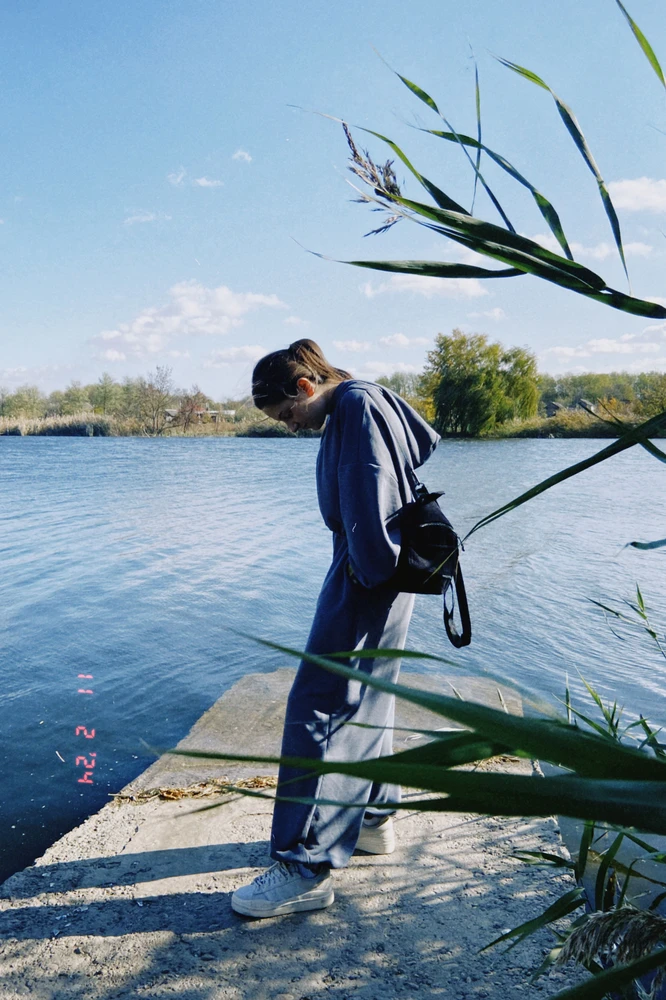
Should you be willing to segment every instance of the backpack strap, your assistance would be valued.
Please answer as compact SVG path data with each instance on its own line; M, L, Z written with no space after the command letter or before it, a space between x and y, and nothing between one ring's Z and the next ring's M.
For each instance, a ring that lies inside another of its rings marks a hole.
M414 499L418 499L429 493L428 489L417 477L414 470L408 462L405 466L408 479L409 479Z
M455 582L443 592L443 618L447 636L454 647L461 648L470 644L471 640L471 623L467 598L461 567L458 562L455 574ZM456 601L457 601L462 631L458 633L454 620ZM451 609L447 605L447 592L451 592Z

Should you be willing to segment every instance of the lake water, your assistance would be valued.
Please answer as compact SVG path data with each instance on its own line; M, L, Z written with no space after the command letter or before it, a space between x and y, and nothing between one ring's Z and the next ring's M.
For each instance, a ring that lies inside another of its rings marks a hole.
M33 438L0 438L0 754L3 776L0 879L29 863L59 836L97 808L155 759L142 743L163 748L174 745L210 705L245 672L274 670L290 661L240 636L231 628L299 647L305 640L330 553L331 539L319 518L314 483L317 440ZM467 674L487 669L555 701L563 696L565 671L579 693L578 670L603 693L660 724L666 720L666 664L648 638L617 639L589 598L619 605L640 586L657 622L666 620L664 589L665 551L642 552L622 546L633 539L652 540L666 535L666 467L636 447L567 482L472 536L463 557L475 638L468 650L456 651L446 642L437 598L418 597L408 646L452 657ZM492 442L443 442L423 472L427 485L447 491L442 504L461 535L480 517L556 471L601 449L607 441L512 440ZM411 668L424 672L447 669L425 663Z

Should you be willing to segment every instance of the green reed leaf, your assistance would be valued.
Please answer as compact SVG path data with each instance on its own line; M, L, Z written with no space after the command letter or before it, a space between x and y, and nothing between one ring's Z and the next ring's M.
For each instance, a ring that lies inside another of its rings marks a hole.
M476 252L580 294L622 311L651 318L666 318L666 307L630 296L608 287L599 275L575 261L551 253L539 244L506 229L475 218L466 213L428 205L405 198L398 194L379 193L381 197L364 195L365 200L374 201L384 209L401 207L407 211L400 214ZM429 219L429 224L420 220Z
M637 582L636 586L636 590L638 606L641 614L644 619L645 617L645 604L639 584Z
M628 280L628 273L622 241L620 225L609 192L581 129L572 110L560 99L545 81L530 71L506 59L498 58L501 64L548 91L554 99L559 114L585 162L595 178L606 214L608 218L621 261Z
M473 217L426 205L397 195L392 199L395 204L403 206L412 212L437 224L434 230L476 251L581 293L597 296L608 290L603 279L584 265L553 253L534 241L496 225ZM665 316L666 310L661 306Z
M579 986L572 987L551 995L551 1000L603 1000L608 993L618 991L643 975L666 964L666 949L661 949L645 957L624 965L615 966L611 969L602 971Z
M584 401L579 400L578 405L586 412L596 419L610 426L617 427L627 428L627 422L622 420L605 405L601 399L597 402L608 412L611 419L603 417L593 409L586 405ZM666 454L662 451L650 441L643 441L640 445L654 457L666 464Z
M647 318L666 319L666 307L650 301L638 299L632 296L607 287L603 291L586 293L592 299L629 314L637 315Z
M433 98L417 85L400 74L396 73L399 78L408 89L424 103L438 114L440 114L439 108Z
M586 904L585 891L581 886L569 891L552 904L537 917L527 921L504 933L480 949L480 953L507 940L514 939L512 947L527 937L553 922L573 912Z
M522 275L526 272L517 268L495 269L488 269L472 265L444 262L420 261L363 261L351 260L338 262L370 269L396 273L403 273L442 278L479 278L484 279L514 277Z
M646 832L661 834L666 832L666 808L655 795L655 783L651 781L635 781L559 776L536 780L530 776L457 770L416 760L416 750L363 761L325 761L286 756L281 758L189 750L169 749L167 753L188 758L250 763L280 764L316 775L343 774L378 783L393 783L441 796L386 804L387 808L406 809L410 811L475 813L480 815L531 816L563 815L584 820L594 819L622 825L637 824ZM344 801L320 797L316 799L282 794L279 801L313 804L329 804L365 808L366 802ZM240 794L258 795L251 790L234 788ZM412 756L409 764L402 761L407 752Z
M573 260L573 255L567 242L559 216L554 207L547 198L510 163L501 155L495 152L478 140L466 135L427 129L423 129L429 134L449 141L462 143L467 146L477 148L479 156L482 150L496 163L519 183L530 191L541 214L569 260Z
M595 910L600 910L604 909L604 893L606 882L606 876L612 862L624 839L624 834L620 832L609 847L604 853L598 869L595 884Z
M617 4L627 21L636 39L662 85L666 89L666 80L658 59L647 39L636 23L631 17L626 9L620 0L616 0Z
M666 538L650 542L631 541L626 547L630 546L642 550L650 550L660 548L666 546Z
M397 144L383 135L366 128L360 129L382 140L396 153L429 192L439 207L469 214L462 209L438 188L416 171ZM507 228L511 233L516 231L500 203L480 172L472 159L467 152L465 146L462 142L460 145L475 173L475 178L480 181ZM452 125L440 112L440 116L452 133L456 135Z
M466 541L473 533L556 485L650 437L666 425L666 410L627 432L611 444L596 454L561 471L543 481L478 521L462 540Z
M478 180L480 172L482 145L481 101L478 66L479 65L475 64L475 105L477 125L477 153L475 165L475 178L472 201L471 214L473 214Z
M587 820L584 826L579 845L574 871L577 880L581 881L586 870L590 847L595 833L595 825L593 821Z
M425 652L391 648L371 649L357 649L349 651L335 652L326 655L332 659L373 659L378 657L387 658L428 660L459 668L460 664L449 658L443 657Z
M366 674L361 678L364 684L396 695L474 730L487 739L512 748L512 753L521 753L562 765L581 775L609 778L613 777L646 781L666 781L666 764L630 747L601 738L560 721L511 715L483 705L409 687ZM359 670L347 667L326 657L284 646L264 639L254 638L256 643L299 659L303 659L350 680L359 681Z

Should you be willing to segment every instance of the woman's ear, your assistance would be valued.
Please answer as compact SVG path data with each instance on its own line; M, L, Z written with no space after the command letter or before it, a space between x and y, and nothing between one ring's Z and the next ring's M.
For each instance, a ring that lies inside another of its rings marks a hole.
M305 395L309 398L313 396L315 392L315 388L313 384L310 380L305 377L302 377L297 380L296 386L303 391Z

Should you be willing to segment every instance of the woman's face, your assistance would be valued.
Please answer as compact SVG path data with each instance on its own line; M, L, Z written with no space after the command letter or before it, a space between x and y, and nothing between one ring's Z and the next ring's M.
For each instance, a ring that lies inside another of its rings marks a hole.
M323 426L327 413L326 405L329 387L318 385L306 378L300 378L297 383L297 393L295 397L286 398L281 402L264 407L263 412L272 419L284 422L290 431L294 432L305 429L317 430Z

